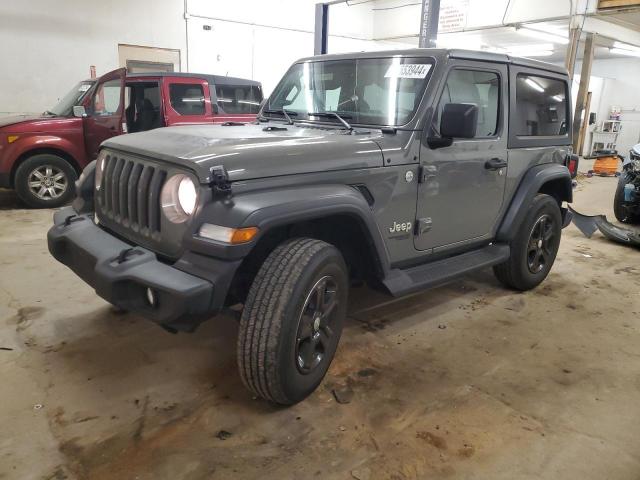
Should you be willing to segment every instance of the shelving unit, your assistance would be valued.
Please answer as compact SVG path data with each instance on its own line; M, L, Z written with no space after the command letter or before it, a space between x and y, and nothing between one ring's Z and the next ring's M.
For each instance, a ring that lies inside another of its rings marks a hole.
M617 139L622 127L622 123L621 120L604 120L596 130L592 134L590 153L590 156L594 156L596 151L609 150L616 150Z

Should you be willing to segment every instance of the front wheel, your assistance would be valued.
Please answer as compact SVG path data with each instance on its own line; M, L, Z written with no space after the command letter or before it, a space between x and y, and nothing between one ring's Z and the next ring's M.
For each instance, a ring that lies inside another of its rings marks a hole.
M36 154L21 163L16 172L15 179L15 190L20 199L29 206L35 208L56 208L64 205L72 199L74 192L74 183L77 179L77 174L74 168L64 159L54 154Z
M289 405L299 402L312 393L323 379L335 354L346 314L348 291L348 277L346 265L340 251L326 242L309 238L297 238L285 242L276 248L265 260L251 286L241 318L237 349L239 372L245 386L256 395L278 404Z
M533 289L546 278L555 260L560 244L562 225L562 219L558 202L552 197L545 194L538 194L533 200L529 209L515 237L511 243L511 255L507 261L494 267L494 272L497 278L508 287L523 291Z

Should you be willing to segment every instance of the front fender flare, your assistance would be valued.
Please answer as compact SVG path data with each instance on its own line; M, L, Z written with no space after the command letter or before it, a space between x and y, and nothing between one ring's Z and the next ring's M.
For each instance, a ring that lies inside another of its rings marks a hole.
M199 216L194 235L202 223L211 223L234 228L254 226L259 228L260 233L251 243L240 245L224 245L194 236L190 248L201 251L204 245L208 246L209 254L218 257L238 259L246 256L263 235L273 228L302 221L309 221L334 215L343 215L350 216L364 228L375 251L381 272L386 273L389 269L389 258L384 240L376 222L371 208L360 192L352 187L340 184L330 185L309 185L266 190L260 190L237 194L225 200L215 201L205 206Z
M572 202L572 183L570 173L566 166L558 164L543 164L531 168L524 176L517 188L515 193L497 232L496 237L496 241L509 241L518 230L526 214L528 208L532 200L548 182L558 182L561 186L558 196L559 199L568 203Z

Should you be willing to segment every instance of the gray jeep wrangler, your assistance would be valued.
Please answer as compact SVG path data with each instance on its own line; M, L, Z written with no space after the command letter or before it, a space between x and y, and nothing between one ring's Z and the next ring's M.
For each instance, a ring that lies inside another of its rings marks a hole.
M255 123L171 127L113 138L103 143L99 156L82 174L73 206L57 211L48 238L50 254L73 270L104 299L122 309L147 317L170 331L193 331L199 323L233 305L243 305L237 347L239 371L246 386L256 395L280 404L293 404L305 398L319 385L333 358L344 323L350 282L363 282L397 297L445 283L475 270L491 267L502 284L519 291L534 288L548 275L558 251L562 229L571 219L563 203L572 201L571 179L567 164L571 152L569 83L566 71L554 65L496 54L453 50L417 49L401 51L331 55L301 59L288 70L261 110Z

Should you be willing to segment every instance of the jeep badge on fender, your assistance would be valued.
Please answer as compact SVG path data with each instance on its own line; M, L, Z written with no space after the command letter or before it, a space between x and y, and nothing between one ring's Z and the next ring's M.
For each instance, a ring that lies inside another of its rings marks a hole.
M112 138L101 144L99 155L79 179L74 204L56 212L48 237L50 254L73 270L103 298L117 307L146 317L170 331L194 331L201 322L234 305L242 308L237 345L238 372L251 394L285 406L301 401L318 387L334 357L346 317L350 285L357 279L396 297L442 284L470 272L491 267L502 284L517 290L533 289L547 277L557 255L562 229L571 219L565 203L572 200L571 176L564 162L571 154L570 82L564 67L493 53L435 49L404 50L319 56L302 59L292 65L262 107L255 122L174 126Z

